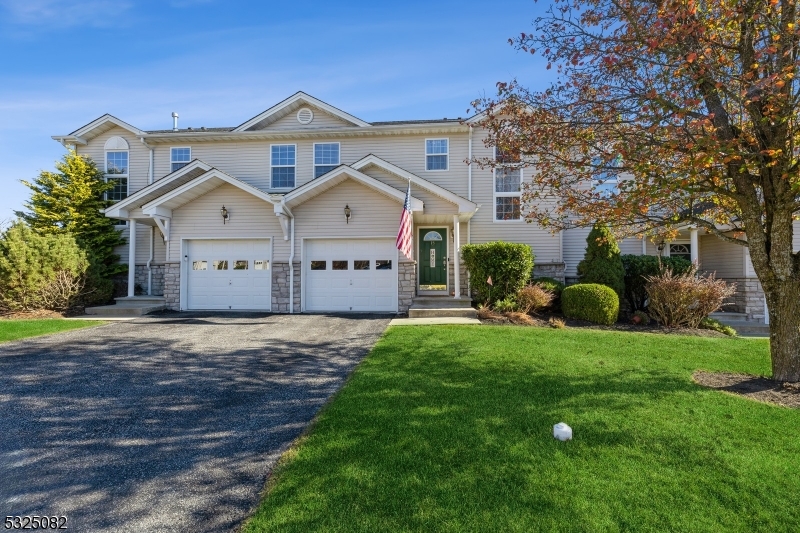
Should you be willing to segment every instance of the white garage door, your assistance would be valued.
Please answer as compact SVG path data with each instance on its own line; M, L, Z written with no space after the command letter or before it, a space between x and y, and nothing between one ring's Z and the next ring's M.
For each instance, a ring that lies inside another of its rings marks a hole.
M327 239L327 240L305 240L304 263L305 310L315 312L397 312L398 282L397 250L393 239L365 239L361 240Z
M252 240L188 240L188 251L187 308L198 310L271 310L271 284L270 241L266 239Z

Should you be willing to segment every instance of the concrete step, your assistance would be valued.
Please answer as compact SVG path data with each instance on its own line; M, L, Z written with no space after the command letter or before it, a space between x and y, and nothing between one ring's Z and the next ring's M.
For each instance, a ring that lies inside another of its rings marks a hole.
M720 321L734 320L738 320L747 321L747 313L729 312L714 312L709 315L710 317Z
M454 317L475 318L477 317L477 313L475 309L471 307L427 308L429 307L422 308L413 306L408 310L409 318L423 318L446 317Z
M136 307L142 305L166 305L166 299L162 296L134 296L132 297L121 297L115 298L116 305L129 307L130 306Z
M166 305L149 305L145 304L135 305L129 303L122 305L112 305L88 307L85 310L86 315L116 317L131 317L142 316L152 312L163 310L166 308Z
M454 299L453 297L415 297L412 302L412 307L421 308L471 308L472 304L469 298Z

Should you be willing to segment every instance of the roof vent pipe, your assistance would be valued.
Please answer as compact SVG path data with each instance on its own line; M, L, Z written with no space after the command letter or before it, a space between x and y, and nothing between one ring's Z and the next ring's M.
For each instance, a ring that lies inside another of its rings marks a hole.
M177 112L172 112L173 124L173 131L178 131L178 120L179 116Z

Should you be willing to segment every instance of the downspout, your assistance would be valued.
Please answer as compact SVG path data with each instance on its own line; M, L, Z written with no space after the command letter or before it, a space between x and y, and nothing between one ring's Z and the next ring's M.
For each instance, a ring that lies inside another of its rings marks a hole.
M150 235L149 258L146 265L148 271L147 292L148 296L152 296L152 271L151 264L154 258L154 245L155 227L151 225ZM148 180L148 184L152 184L154 175L154 147L148 146L143 137L139 137L142 144L149 149L149 159Z
M469 128L468 155L469 162L468 167L468 200L472 201L472 162L473 152L472 148L473 142L473 125L470 123ZM467 244L471 244L471 216L467 222ZM471 298L472 295L470 289L470 274L467 270L466 282L467 286L467 296Z
M295 231L294 218L292 214L290 221L291 226L290 231L291 247L289 259L289 265L290 269L289 276L290 289L289 292L290 296L289 309L289 313L293 315L294 309L294 268L293 268L295 252Z

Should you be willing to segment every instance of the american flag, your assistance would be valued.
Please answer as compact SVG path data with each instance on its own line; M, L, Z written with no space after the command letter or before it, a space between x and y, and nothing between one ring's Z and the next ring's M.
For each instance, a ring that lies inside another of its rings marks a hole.
M407 192L400 220L400 224L396 241L396 246L408 259L412 259L412 240L413 236L412 223L411 198L410 193L410 180L409 182Z

